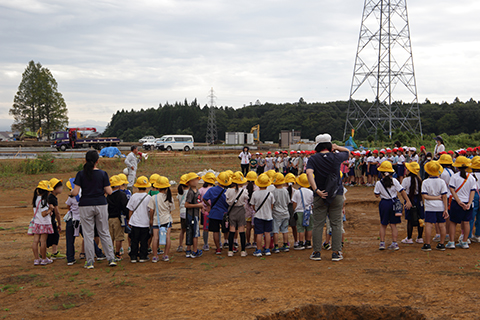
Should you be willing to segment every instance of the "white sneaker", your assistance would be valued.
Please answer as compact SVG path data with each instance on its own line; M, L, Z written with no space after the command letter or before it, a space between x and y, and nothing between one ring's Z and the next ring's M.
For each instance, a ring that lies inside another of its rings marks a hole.
M479 243L480 241L480 237L478 237L474 235L473 234L472 238L469 238L470 242Z
M246 251L241 251L241 257L246 257L248 255Z
M423 238L417 238L416 241L416 243L421 244L425 243L424 242Z
M458 239L458 241L459 243L463 241L463 234L461 234Z
M446 246L447 249L455 249L456 247L455 248L455 243L453 242L448 242Z
M228 257L233 257L234 255L233 251L228 251Z
M435 236L432 241L436 242L440 242L440 235L439 234L435 235Z
M406 244L413 244L413 240L411 239L406 238L402 240L401 239L401 243Z

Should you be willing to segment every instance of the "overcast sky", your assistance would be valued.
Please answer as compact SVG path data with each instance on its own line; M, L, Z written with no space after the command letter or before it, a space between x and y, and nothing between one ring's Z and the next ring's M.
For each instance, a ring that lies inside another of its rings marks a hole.
M198 99L202 105L207 103L210 88L214 87L218 105L240 107L258 99L262 102L295 102L301 97L308 101L348 100L364 0L299 0L295 1L251 0L142 0L130 1L0 0L0 130L8 130L13 120L8 114L24 70L30 59L40 63L51 70L67 103L71 125L92 125L103 128L116 110L157 107L159 103ZM479 99L480 69L480 1L423 0L408 2L409 15L419 100L452 101L458 96L462 100Z

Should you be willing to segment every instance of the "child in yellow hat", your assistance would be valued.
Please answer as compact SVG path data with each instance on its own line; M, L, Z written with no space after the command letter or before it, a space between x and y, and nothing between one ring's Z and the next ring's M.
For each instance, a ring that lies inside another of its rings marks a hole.
M203 206L200 195L197 188L200 177L196 173L190 172L187 176L186 182L189 189L187 193L185 202L186 214L186 222L187 226L186 235L186 246L187 244L186 257L189 258L197 258L202 256L203 251L198 249L198 239L200 236L199 224L200 222L200 211Z
M252 206L255 211L255 224L254 228L256 237L257 247L253 255L260 258L263 255L261 250L260 250L262 242L262 235L265 240L265 248L264 253L267 257L271 255L270 246L271 238L270 234L273 229L273 219L272 210L275 200L271 193L266 188L271 185L271 181L268 175L266 173L259 175L255 183L260 189L260 190L254 192L250 201Z
M254 184L258 176L256 172L251 171L246 175L247 183L245 188L248 194L248 199L245 205L246 229L245 228L246 236L246 249L256 248L256 243L254 238L252 243L250 242L253 228L254 224L254 219L253 219L255 212L250 202L253 192L260 189Z
M414 227L417 227L417 238L415 242L420 244L424 244L423 235L423 227L419 220L424 220L424 208L421 194L422 180L419 175L420 173L420 165L416 162L405 163L404 173L406 176L401 183L407 194L413 206L412 209L405 209L405 218L407 221L407 237L400 242L406 244L414 244L412 237Z
M66 247L67 265L70 266L76 264L75 253L75 238L79 236L80 226L80 221L79 204L80 196L78 195L74 197L71 193L73 189L74 183L75 178L71 178L65 183L70 192L67 199L65 203L68 207L68 211L64 218L66 225L65 229L66 243Z
M289 221L289 225L292 229L292 234L294 238L294 247L298 246L298 242L297 221L295 215L295 211L293 207L293 202L292 200L295 190L293 187L296 182L296 177L291 173L289 173L285 175L285 182L287 186L285 187L289 195L290 201L288 205L288 209L290 217ZM284 153L281 154L285 155Z
M312 248L311 239L312 241L312 235L313 225L307 224L309 225L304 225L304 214L307 210L311 210L313 205L314 195L313 191L311 188L306 174L303 174L296 178L296 182L300 187L294 194L292 200L293 204L293 208L297 217L296 222L296 227L298 232L299 242L294 246L294 250L303 250L307 248Z
M208 172L203 176L201 177L203 184L199 191L202 200L203 206L201 213L201 223L203 227L203 238L204 244L202 250L205 251L209 251L209 246L208 242L209 236L208 228L209 224L209 220L208 216L210 208L203 201L203 197L208 190L215 185L216 177L213 172Z
M49 182L51 187L53 188L48 197L48 203L54 207L52 218L52 225L54 232L53 234L49 234L47 240L47 248L52 247L52 254L48 256L50 256L53 260L58 259L64 259L66 256L58 251L57 247L59 243L61 229L61 221L62 221L58 207L58 200L57 196L63 192L63 181L56 178L52 178Z
M285 179L282 173L277 173L273 178L273 185L275 186L275 190L272 192L273 198L276 200L272 209L273 223L273 245L274 243L273 253L287 252L289 251L288 238L288 229L290 217L288 209L288 206L290 202L290 197L288 191L284 187L285 183L286 185ZM283 246L280 248L278 244L278 236L280 232L282 234L283 242Z
M431 230L434 224L439 230L438 244L436 247L437 250L444 251L446 247L444 243L446 234L446 220L449 216L448 212L447 197L447 186L443 180L439 178L444 169L437 161L430 161L425 163L424 168L429 177L423 181L421 191L424 202L425 210L425 220L426 224L425 231L425 243L422 248L423 251L431 251Z
M186 182L187 174L185 174L180 177L180 180L177 189L177 199L179 203L180 219L181 225L181 229L179 237L179 246L178 246L176 251L179 252L183 252L184 250L183 245L183 241L185 236L186 228L186 211L185 204L186 196L188 189L188 185L187 187Z
M131 249L129 254L132 263L140 262L142 263L148 261L148 241L150 237L150 218L148 206L151 196L147 194L147 190L151 185L147 177L145 176L140 176L134 185L139 191L133 195L128 202L127 207L129 211L129 225L131 228Z
M122 192L120 192L120 187L123 183L120 177L114 175L110 177L110 185L112 189L112 194L107 196L108 212L108 216L109 230L111 238L115 245L115 256L117 260L121 260L122 257L120 253L125 236L124 237L125 231L123 226L122 228L122 216L127 217L129 214L129 209L127 209L127 205L128 201L127 196Z
M412 205L404 189L397 179L391 176L395 172L392 166L392 163L388 161L383 161L377 170L381 173L382 179L375 184L374 192L376 197L381 199L379 206L380 220L381 224L380 229L380 241L379 250L385 250L385 238L387 226L390 225L392 232L392 242L388 249L391 250L400 250L397 241L398 233L397 224L401 223L401 212L399 215L394 212L394 202L399 199L397 193L400 193L402 197L406 202L405 208L410 209Z
M448 249L455 249L455 232L457 224L461 224L463 233L466 239L470 231L470 221L473 215L473 208L472 204L474 199L475 192L477 192L477 184L474 177L466 171L471 167L471 160L463 156L458 156L453 166L459 169L459 171L451 177L449 184L450 191L452 195L450 207L450 224L449 228L450 240L445 247ZM468 249L469 247L467 240L462 238L456 246L463 249Z
M52 221L51 216L52 216L54 207L48 203L48 198L49 192L53 191L53 189L50 185L49 181L40 181L35 190L34 193L32 202L34 215L29 227L29 234L34 236L32 245L32 249L34 257L34 266L51 264L54 261L46 257L47 243L47 237L54 232L51 221ZM43 259L40 259L38 249L40 243L40 253Z
M248 192L242 187L247 183L247 179L243 176L242 172L236 172L232 180L232 185L227 190L225 194L227 203L230 206L227 212L229 233L228 240L229 249L228 256L232 257L237 250L234 246L234 241L236 230L239 233L241 246L241 257L247 257L246 248L245 225L246 225L245 212L245 204L248 200Z
M153 232L152 239L152 250L153 252L152 263L158 262L158 245L165 245L165 249L162 261L169 262L169 253L171 245L170 235L173 221L171 213L175 208L172 197L169 180L165 177L159 176L156 182L154 182L153 187L157 189L159 193L151 197L148 206L150 214L150 223Z

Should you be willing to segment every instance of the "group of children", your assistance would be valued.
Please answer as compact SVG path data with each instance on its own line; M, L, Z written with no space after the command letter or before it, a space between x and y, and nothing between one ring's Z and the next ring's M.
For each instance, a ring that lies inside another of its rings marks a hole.
M272 170L279 172L285 175L291 173L296 176L305 172L308 160L315 151L295 151L293 150L289 152L287 151L275 151L273 154L270 150L265 154L258 152L250 160L250 170L257 172L259 174Z
M411 245L415 242L423 245L421 251L432 251L431 241L438 242L436 249L441 251L458 248L467 249L472 242L480 242L480 219L479 202L480 156L473 153L480 153L480 148L470 148L449 152L441 151L435 155L436 161L433 156L422 147L421 151L424 156L419 160L415 152L410 150L410 158L401 158L404 153L400 154L396 170L391 156L382 156L383 161L374 168L379 172L374 191L375 195L380 198L379 210L381 223L379 250L386 250L385 241L386 227L390 225L392 233L392 242L387 248L391 250L399 250L397 239L398 235L397 225L401 223L401 218L404 212L407 223L407 237L400 242ZM455 245L456 228L457 224L461 224L461 233ZM417 239L413 241L412 234L415 227L417 228ZM398 197L398 192L403 200L404 209ZM432 231L434 227L436 235L432 238ZM358 152L354 157L359 158ZM425 238L422 236L425 230Z

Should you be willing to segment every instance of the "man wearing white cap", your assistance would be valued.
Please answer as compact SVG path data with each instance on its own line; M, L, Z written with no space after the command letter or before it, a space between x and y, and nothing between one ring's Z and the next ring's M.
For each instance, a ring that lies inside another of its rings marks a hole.
M331 143L331 136L328 134L321 134L316 137L316 144L315 151L318 152L309 159L307 166L307 172L308 180L314 192L314 196L312 219L313 229L312 233L313 239L313 252L309 259L318 261L321 260L321 256L323 229L328 215L332 229L332 261L339 261L343 259L341 251L342 226L343 188L340 176L340 165L349 158L350 152L347 148L338 146Z

